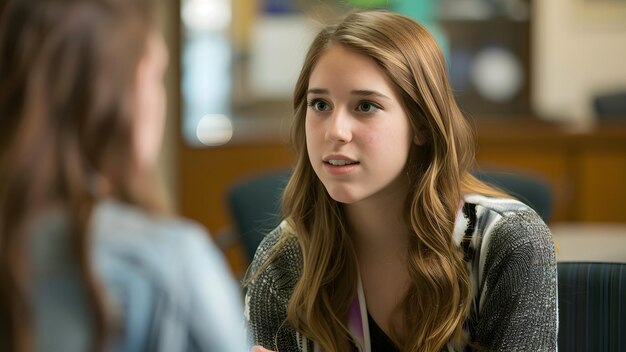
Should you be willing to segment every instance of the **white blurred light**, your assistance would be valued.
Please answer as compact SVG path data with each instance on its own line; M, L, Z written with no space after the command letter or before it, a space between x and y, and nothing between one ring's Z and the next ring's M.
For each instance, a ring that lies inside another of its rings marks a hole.
M233 133L233 128L231 120L227 116L219 114L209 114L202 117L197 125L196 136L201 143L207 146L217 146L225 144L231 140Z
M493 47L484 50L477 55L471 68L470 76L478 92L486 99L496 102L504 102L514 97L521 89L523 82L523 69L517 58L509 51L502 48Z
M186 0L183 5L182 14L183 23L190 31L217 31L222 30L228 27L231 21L231 5L229 0Z

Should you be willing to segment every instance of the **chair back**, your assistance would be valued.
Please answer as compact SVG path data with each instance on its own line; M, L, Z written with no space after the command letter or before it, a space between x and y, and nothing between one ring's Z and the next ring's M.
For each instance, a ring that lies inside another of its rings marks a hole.
M247 259L251 261L257 248L264 236L277 226L281 220L280 211L281 197L292 171L282 170L256 175L238 182L231 187L227 197L227 206L233 219L243 245Z
M545 180L537 176L525 174L500 171L480 171L473 173L476 177L484 182L491 184L503 190L525 203L536 211L542 218L548 224L552 215L553 199L551 189Z
M568 262L557 263L558 273L559 334L558 341L560 351L626 351L626 263Z

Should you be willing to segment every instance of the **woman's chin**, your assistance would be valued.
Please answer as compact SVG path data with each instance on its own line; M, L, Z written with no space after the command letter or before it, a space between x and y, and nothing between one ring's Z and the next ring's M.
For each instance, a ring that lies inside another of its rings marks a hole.
M352 204L357 202L361 199L360 198L352 192L349 192L345 190L327 190L331 198L336 201L343 204Z

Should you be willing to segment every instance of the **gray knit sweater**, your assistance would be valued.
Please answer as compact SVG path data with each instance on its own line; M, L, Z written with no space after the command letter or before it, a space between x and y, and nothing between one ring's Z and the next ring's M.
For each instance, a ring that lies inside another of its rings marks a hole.
M553 241L548 228L536 213L520 202L467 194L464 205L457 218L452 239L463 249L473 285L474 298L471 312L465 324L467 336L487 349L495 351L556 351L557 333L557 273ZM248 287L245 302L246 319L254 343L276 351L302 351L312 346L286 322L286 311L291 294L300 276L303 263L302 255L296 238L290 238L277 257ZM258 249L248 275L253 275L272 251L281 234L280 226L265 238ZM447 350L469 350L467 346L454 348L450 343Z

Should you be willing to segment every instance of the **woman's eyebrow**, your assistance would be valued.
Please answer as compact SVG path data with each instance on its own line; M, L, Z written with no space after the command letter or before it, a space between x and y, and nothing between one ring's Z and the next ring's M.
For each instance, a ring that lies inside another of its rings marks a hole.
M352 95L363 96L375 96L387 99L392 99L389 97L379 92L370 90L354 90L350 92ZM330 94L328 89L320 88L312 88L307 90L307 94Z
M328 89L318 88L312 88L307 90L307 94L329 94L329 90Z
M354 90L350 93L353 95L364 96L374 96L388 99L392 99L389 97L379 92L370 90Z

